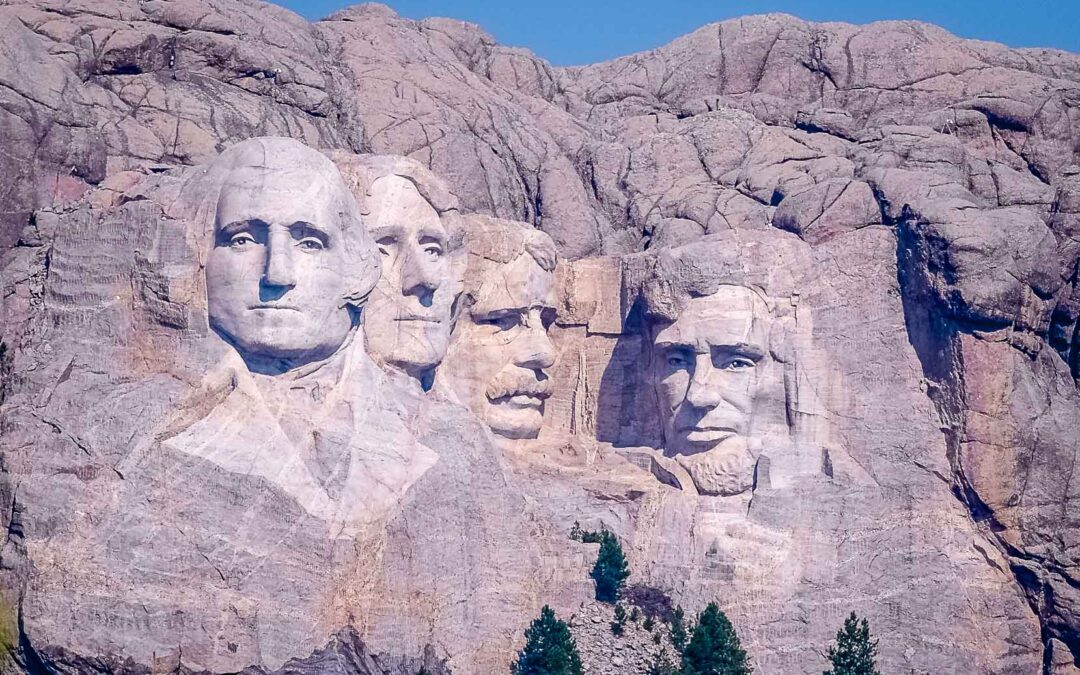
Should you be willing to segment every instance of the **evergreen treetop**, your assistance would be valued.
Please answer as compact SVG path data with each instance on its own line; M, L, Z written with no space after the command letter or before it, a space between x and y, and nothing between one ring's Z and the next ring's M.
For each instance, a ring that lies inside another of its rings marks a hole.
M594 579L596 588L596 599L603 602L615 602L623 584L630 573L628 565L618 540L611 532L605 530L600 533L600 547L597 559L590 576Z
M526 643L518 655L518 659L511 665L511 675L582 675L582 663L574 640L566 623L556 618L554 613L546 604L541 611L540 617L534 620L525 633Z
M683 675L749 675L752 671L748 656L741 646L740 641L731 623L714 601L702 611L692 629L690 638L684 650L682 659Z
M844 628L837 632L835 645L829 647L827 656L832 666L832 670L824 671L824 675L881 675L876 668L875 659L877 649L877 640L871 639L868 621L864 618L860 620L853 611L844 623Z

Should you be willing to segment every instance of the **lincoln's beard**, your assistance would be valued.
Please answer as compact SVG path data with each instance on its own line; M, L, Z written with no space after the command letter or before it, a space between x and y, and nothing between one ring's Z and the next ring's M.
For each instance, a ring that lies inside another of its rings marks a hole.
M675 456L676 461L688 472L699 493L716 496L729 496L743 493L753 486L755 466L758 452L757 443L742 436L736 436L728 439L708 451L685 455L681 454Z

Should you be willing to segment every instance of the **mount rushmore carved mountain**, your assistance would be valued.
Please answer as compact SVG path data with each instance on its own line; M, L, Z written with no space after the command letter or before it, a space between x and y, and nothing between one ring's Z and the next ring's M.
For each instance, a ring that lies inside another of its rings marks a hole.
M879 639L882 673L1080 673L1080 481L1073 481L1080 443L1080 55L963 40L924 23L816 24L777 14L714 23L655 50L585 67L555 68L524 50L499 46L480 27L448 19L404 20L382 5L353 6L316 23L256 0L0 0L0 452L0 639L5 673L504 673L543 604L569 619L590 602L596 546L568 538L572 525L613 531L631 563L630 585L696 612L715 599L734 621L758 673L821 673L825 648L849 611L868 617Z

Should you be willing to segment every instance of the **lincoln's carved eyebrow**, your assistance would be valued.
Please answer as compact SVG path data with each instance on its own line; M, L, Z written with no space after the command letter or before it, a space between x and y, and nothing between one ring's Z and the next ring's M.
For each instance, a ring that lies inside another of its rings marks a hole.
M764 358L766 351L762 346L749 343L738 343L729 345L712 345L712 351L720 353L724 355L741 356L748 358L756 362Z

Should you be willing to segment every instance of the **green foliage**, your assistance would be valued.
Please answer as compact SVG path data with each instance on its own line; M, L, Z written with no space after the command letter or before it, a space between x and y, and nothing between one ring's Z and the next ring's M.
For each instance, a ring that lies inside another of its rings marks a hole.
M572 540L578 541L584 543L601 543L603 534L606 530L595 531L585 530L581 527L579 521L576 520L570 531L569 535Z
M653 641L654 643L659 645L661 642L661 634L658 632L653 634Z
M634 606L631 611L629 618L631 621L636 623L640 618L641 614L639 608L636 606Z
M566 623L556 618L554 613L548 606L544 606L538 619L534 620L525 633L526 643L511 667L511 675L582 675L582 664L573 638Z
M654 658L649 667L646 675L680 675L679 670L675 663L669 655L666 649L662 649Z
M681 606L677 606L672 615L670 627L671 642L681 655L686 645L687 637L684 612Z
M833 670L825 671L823 675L880 675L874 660L877 650L877 641L871 639L868 621L864 618L860 620L853 611L845 621L843 629L837 632L835 645L829 647L827 655Z
M615 608L614 615L615 621L611 623L611 627L613 634L620 636L623 634L625 621L627 617L627 615L623 605L617 604Z
M597 560L590 575L595 581L596 599L603 602L615 602L623 584L630 573L629 568L621 547L616 537L611 533L605 530L600 533L600 548Z
M653 630L655 623L651 616L646 616L643 622L642 621L642 626L646 631L650 632Z
M700 614L692 630L690 639L682 653L682 665L683 675L748 675L753 672L748 658L732 625L726 616L715 603L710 603Z

